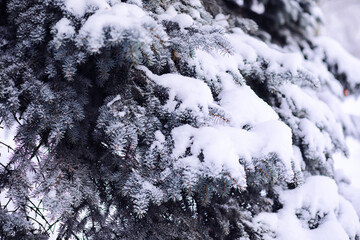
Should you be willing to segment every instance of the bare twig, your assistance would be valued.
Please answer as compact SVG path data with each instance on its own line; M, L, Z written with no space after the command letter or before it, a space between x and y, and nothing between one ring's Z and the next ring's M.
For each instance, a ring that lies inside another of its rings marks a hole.
M33 206L34 207L30 206L26 206L28 207L40 216L45 222L48 226L52 226L53 225L49 223L43 214L40 210L39 206L38 208L29 198L27 199Z
M9 203L11 202L12 198L9 198L8 202L5 204L3 209L6 209Z
M9 145L1 141L0 140L0 144L1 144L5 146L9 149L13 151L15 150Z
M17 118L15 113L14 112L13 116L16 122L20 125L22 125L18 118ZM21 120L21 115L20 118Z
M36 222L40 227L44 229L44 231L47 231L45 227L44 227L42 223L41 223L37 220L34 218L30 216L25 216L29 219L31 219L31 220Z

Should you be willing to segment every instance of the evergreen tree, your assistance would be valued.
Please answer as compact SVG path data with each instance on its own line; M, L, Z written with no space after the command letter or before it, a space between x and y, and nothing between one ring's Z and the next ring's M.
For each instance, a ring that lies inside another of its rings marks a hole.
M314 174L334 178L332 155L338 151L348 154L344 136L359 137L358 119L339 110L344 90L356 94L360 81L355 70L360 63L330 41L316 36L322 15L314 0L215 0L174 1L170 0L65 0L0 0L0 123L7 128L17 124L16 145L10 160L0 168L0 191L6 191L16 210L14 214L6 208L0 210L0 239L45 239L55 223L59 226L58 239L260 239L275 237L277 232L260 217L263 212L276 213L288 207L280 195L287 189L300 189ZM346 207L348 202L341 199L337 207L329 210L300 204L293 215L311 229L316 229L333 213ZM358 218L350 231L339 214L335 218L351 240L360 237L360 225ZM354 208L345 208L353 214Z

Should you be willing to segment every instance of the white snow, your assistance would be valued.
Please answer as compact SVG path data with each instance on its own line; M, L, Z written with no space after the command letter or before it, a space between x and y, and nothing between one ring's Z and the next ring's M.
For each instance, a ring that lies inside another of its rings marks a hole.
M358 116L360 116L360 107L357 106L360 106L360 98L357 98L353 96L348 96L341 106L344 112L347 114Z
M191 152L194 156L198 156L202 152L204 155L204 162L200 164L202 168L209 176L220 176L223 171L228 172L233 178L237 180L238 185L243 187L246 186L246 181L243 167L239 163L239 159L236 147L230 138L228 129L216 128L210 127L194 128L188 125L186 125L173 129L172 134L175 145L173 152L174 157L178 158L185 153L187 147L191 147ZM231 129L232 132L236 131L238 134L242 134L240 129ZM238 135L240 139L242 135ZM199 161L198 159L194 160Z
M134 4L140 7L143 7L142 1L140 0L128 0L127 3L132 4Z
M189 27L193 24L194 20L187 14L179 14L177 15L171 19L173 21L178 23L181 29L183 29Z
M191 0L189 1L192 6L197 7L201 7L202 5L201 1L199 0Z
M232 82L233 77L229 73L229 72L240 79L243 77L239 73L238 66L243 64L243 59L239 54L233 55L225 55L215 51L206 52L206 51L198 49L195 54L196 57L193 59L189 59L189 63L193 65L198 75L203 77L206 79L211 79L215 82L219 77L219 81L222 81L223 78L230 78ZM256 58L256 55L253 56L254 62Z
M287 115L289 111L294 111L301 112L304 118L298 122L292 122L292 125L297 125L297 127L307 143L313 147L312 152L322 153L326 150L330 150L333 148L331 140L336 139L340 142L344 142L344 136L342 126L338 120L348 121L347 120L340 108L339 110L338 98L332 94L328 93L323 93L320 91L315 92L312 90L304 88L291 84L285 84L279 87L286 97L282 103L279 112L283 112L283 115ZM326 130L321 132L319 129ZM332 139L329 138L331 134Z
M137 67L145 72L151 80L169 89L169 99L166 105L170 111L186 109L207 114L210 107L216 106L226 112L229 117L228 126L218 123L214 123L209 126L196 128L186 125L173 129L172 134L174 145L173 156L179 159L179 166L186 168L192 165L191 174L197 174L194 168L198 168L198 175L204 174L216 177L225 172L230 174L242 188L246 186L244 167L239 163L239 159L245 159L249 168L253 167L253 158L262 158L275 153L282 163L285 170L285 179L290 180L293 176L293 164L300 170L300 165L294 163L295 156L293 150L291 129L285 124L278 120L279 116L271 107L255 94L251 88L245 85L238 69L244 65L243 58L237 51L234 55L224 55L215 51L206 52L202 50L197 50L195 58L191 62L201 78L216 80L221 90L218 103L213 98L209 87L203 80L186 77L176 74L164 74L160 76L153 74L145 67ZM237 41L235 49L241 49L240 53L242 53L247 57L252 56L249 61L256 61L257 55L261 53L274 62L274 72L282 66L292 67L295 72L297 64L301 64L302 60L298 61L285 61L286 58L293 59L296 54L281 53L268 47L253 38L249 38L244 42L249 43L244 50L243 41ZM197 156L202 153L205 161L201 162L197 158L185 156L187 148L191 149L192 156ZM242 31L231 37L246 38ZM240 80L236 84L234 81L234 75ZM244 125L249 125L249 130L242 129ZM275 61L271 58L276 51ZM250 44L253 40L257 44Z
M225 16L224 14L220 13L215 16L215 20L218 26L219 25L223 27L229 27L229 24L227 20L228 20L229 16Z
M223 126L194 128L188 125L181 126L173 129L172 134L174 141L174 146L173 155L181 162L187 148L191 148L191 155L196 156L203 152L204 157L204 162L200 163L196 157L191 159L197 163L195 164L207 170L205 172L213 176L218 176L224 171L229 173L243 187L247 186L243 166L239 164L239 159L243 159L247 161L247 167L253 168L252 158L262 158L272 153L276 153L283 164L287 173L285 177L289 179L293 178L292 168L291 164L293 159L292 136L290 128L280 121L274 120L260 123L254 126L254 128L248 131L239 128ZM189 163L189 159L185 158L185 163Z
M160 132L162 131L157 130L155 133L155 139L161 143L165 141L165 136Z
M323 37L318 37L315 41L319 46L325 50L325 55L333 64L337 64L340 72L344 72L348 76L348 80L352 85L360 83L360 60L349 53L336 41L333 39L328 37L322 36Z
M348 137L346 140L347 145L349 148L349 155L350 156L346 157L339 153L334 156L334 167L337 175L335 175L339 185L340 191L344 196L347 199L352 203L355 208L357 212L358 216L360 216L360 180L359 176L360 168L360 142L352 137Z
M57 22L54 27L53 30L55 30L56 33L58 38L63 39L70 38L74 36L75 34L75 30L73 26L71 24L70 20L66 18L63 18Z
M82 17L86 12L90 11L106 9L110 9L112 4L113 5L122 1L120 0L62 0L64 1L65 9L69 12L78 17Z
M245 55L247 61L256 60L255 56L260 56L264 57L267 60L269 60L270 67L269 68L270 71L278 72L290 70L291 74L296 74L297 71L304 69L303 65L304 57L300 53L292 52L282 52L278 50L275 46L267 45L266 43L248 35L242 33L242 30L238 29L234 33L227 36L229 40L234 47L236 53L240 53L240 55ZM248 56L253 56L255 57L250 58Z
M257 96L251 88L247 86L242 86L240 87L234 84L233 86L223 91L220 95L220 103L223 108L231 117L231 121L233 126L241 127L247 124L253 125L251 124L262 122L279 119L279 117L273 109L261 99Z
M203 81L193 78L187 77L177 74L170 73L161 75L161 76L153 74L145 67L138 67L143 70L144 70L149 78L153 80L158 84L169 89L169 100L166 105L169 111L174 111L179 101L181 102L179 109L184 110L186 109L195 111L196 112L203 111L208 114L208 106L212 104L213 100L212 94L210 89Z
M261 2L257 2L259 1L255 0L251 6L251 10L259 14L263 14L265 11L265 7L263 3Z
M66 10L70 12L75 15L79 16L80 17L84 15L86 11L87 7L87 0L79 0L75 1L71 0L66 0L65 2Z
M126 36L127 32L131 30L131 34L135 34L139 41L140 42L146 42L150 38L146 29L156 25L155 20L149 16L139 7L133 4L120 3L111 7L101 8L88 18L79 31L79 35L77 37L77 41L81 44L86 40L88 48L96 52L99 49L104 46L104 41L105 39L104 32L107 28L110 32L111 39L114 41L119 41Z
M342 239L355 238L355 236L360 234L360 223L355 211L351 204L338 194L338 188L334 180L323 176L312 176L307 179L304 185L293 190L281 191L280 197L285 206L276 213L261 213L253 220L259 231L273 230L272 234L268 234L266 239L275 239L284 240L291 239L295 240L312 239L337 240ZM310 225L312 221L315 225Z
M175 6L169 6L166 11L162 14L158 16L158 19L161 21L165 20L174 22L178 23L179 26L181 30L184 30L184 28L190 27L194 22L193 18L189 15L184 13L178 13L174 7Z
M158 130L155 133L155 140L152 144L150 148L151 149L155 148L156 146L159 149L163 149L163 147L162 143L166 142L165 141L165 136L160 132L162 131Z
M331 149L332 145L330 137L327 133L321 132L315 125L315 124L307 119L302 119L299 124L299 129L302 134L303 139L305 144L309 145L309 153L314 156L315 155L319 156L324 163L325 161L325 153L329 152Z
M120 95L116 95L108 104L107 102L107 107L110 108L112 104L113 104L117 101L121 100L121 96Z

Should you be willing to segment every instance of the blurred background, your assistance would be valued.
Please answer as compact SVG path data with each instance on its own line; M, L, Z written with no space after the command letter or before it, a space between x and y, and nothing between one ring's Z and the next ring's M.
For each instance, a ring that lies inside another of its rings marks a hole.
M338 41L346 49L356 57L360 58L360 0L320 0L320 6L322 10L324 15L325 25L321 30L321 34L330 36Z
M326 35L336 40L351 54L360 59L360 0L321 0L319 1L324 17L325 24L320 30L320 35ZM340 191L346 199L350 200L355 208L359 217L360 215L360 142L354 138L348 137L346 140L349 150L350 156L346 157L339 153L334 155L334 166L336 174L335 178L341 181L346 181L351 184L343 184L339 183ZM345 100L343 104L343 110L354 115L360 116L360 98L349 95Z

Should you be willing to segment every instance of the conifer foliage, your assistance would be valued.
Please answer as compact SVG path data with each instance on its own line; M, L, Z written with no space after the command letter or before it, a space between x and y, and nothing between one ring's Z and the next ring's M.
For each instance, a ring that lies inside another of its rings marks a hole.
M332 155L337 152L347 153L344 136L359 137L358 120L340 109L344 88L352 94L358 93L360 63L329 39L315 36L323 18L314 0L181 0L55 0L0 0L0 122L3 127L17 126L16 145L9 160L0 166L0 191L6 194L14 209L10 211L6 202L1 202L0 217L0 239L46 239L56 226L58 239L256 239L273 238L278 235L277 228L270 224L266 214L282 219L277 213L294 207L292 217L310 229L316 229L331 218L349 239L357 239L360 235L360 224L357 217L349 228L341 216L342 210L356 215L355 210L337 192L334 177ZM321 175L315 184L330 186L339 201L326 208L311 206L305 200L294 206L286 202L290 191L304 192L304 186L315 179L314 175Z

